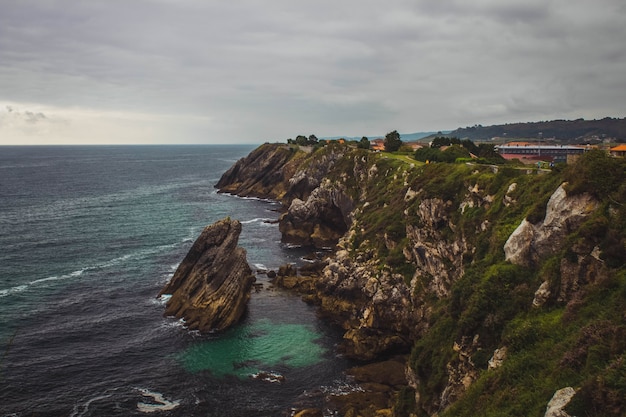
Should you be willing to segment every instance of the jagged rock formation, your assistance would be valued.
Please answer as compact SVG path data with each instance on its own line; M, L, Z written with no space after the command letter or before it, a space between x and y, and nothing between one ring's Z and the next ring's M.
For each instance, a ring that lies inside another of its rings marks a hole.
M297 153L296 149L287 145L278 146L266 144L261 146L253 151L246 157L239 160L227 171L221 177L216 186L220 191L242 196L265 198L270 198L278 200L282 200L287 190L288 181L294 174L298 166L298 162L305 153Z
M341 187L324 181L325 176L332 170L336 162L345 156L345 147L329 147L315 152L315 157L311 158L312 149L289 145L265 144L237 162L222 176L216 186L222 192L227 192L242 196L249 196L274 199L282 202L288 210L280 217L279 223L284 242L304 246L313 246L317 248L331 248L348 229L351 222L351 214L354 208L354 203Z
M332 248L342 236L346 233L351 222L351 216L355 205L342 188L327 182L325 182L312 191L305 202L298 198L293 199L286 213L282 215L279 221L279 228L282 234L284 242L319 248Z
M204 332L224 330L239 321L245 311L254 278L246 259L246 251L237 245L242 226L240 222L226 218L206 227L194 243L169 282L158 295L171 294L166 306L166 315L184 319L186 326L190 329Z

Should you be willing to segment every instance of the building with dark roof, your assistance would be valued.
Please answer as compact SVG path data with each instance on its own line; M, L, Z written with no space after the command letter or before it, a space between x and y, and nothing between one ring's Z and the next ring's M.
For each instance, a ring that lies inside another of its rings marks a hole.
M581 155L590 148L586 146L566 145L541 145L529 142L511 142L501 145L497 145L495 148L502 157L506 159L518 159L533 162L542 161L558 163L563 163L567 161L569 155Z

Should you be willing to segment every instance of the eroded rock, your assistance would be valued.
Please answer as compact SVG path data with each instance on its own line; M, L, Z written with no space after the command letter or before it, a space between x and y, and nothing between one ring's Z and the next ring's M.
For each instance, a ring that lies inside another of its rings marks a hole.
M576 229L598 206L598 202L590 194L581 194L568 197L562 184L553 194L547 204L545 219L538 224L534 225L527 220L523 220L516 230L511 234L504 246L506 260L518 265L533 267L542 260L558 252L563 246L565 237Z
M252 285L255 279L247 262L245 249L237 246L242 227L240 222L227 218L206 227L194 243L169 282L158 295L171 295L166 305L165 315L184 319L186 326L190 329L204 332L224 330L239 321L245 311L250 295Z
M567 387L556 391L552 398L549 402L544 417L570 417L570 415L563 410L569 403L576 393L576 391L571 387Z

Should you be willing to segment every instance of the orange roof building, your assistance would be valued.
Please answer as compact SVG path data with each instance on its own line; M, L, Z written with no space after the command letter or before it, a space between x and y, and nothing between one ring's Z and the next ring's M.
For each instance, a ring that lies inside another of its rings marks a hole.
M610 149L610 152L611 156L620 157L626 157L626 144L622 144L617 146Z

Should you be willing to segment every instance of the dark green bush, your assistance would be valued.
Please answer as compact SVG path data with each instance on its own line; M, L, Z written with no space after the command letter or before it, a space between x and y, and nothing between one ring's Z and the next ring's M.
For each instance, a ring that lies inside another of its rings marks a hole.
M564 173L565 179L568 183L566 190L569 194L573 194L588 193L600 199L606 198L615 192L626 177L625 171L626 167L626 161L608 156L605 151L597 150L592 150L582 155L575 163L567 167Z

